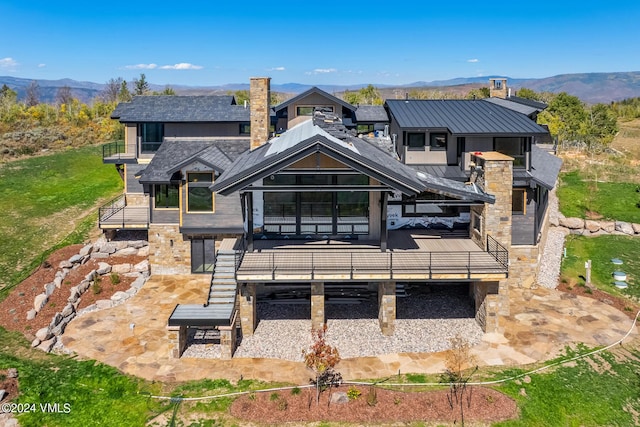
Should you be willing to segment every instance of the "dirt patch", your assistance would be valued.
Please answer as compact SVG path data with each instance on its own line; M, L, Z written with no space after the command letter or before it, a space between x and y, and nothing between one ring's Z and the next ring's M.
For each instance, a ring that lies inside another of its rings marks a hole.
M0 390L5 390L6 394L2 400L2 403L6 403L14 399L19 395L19 386L17 378L8 378L8 370L0 370Z
M44 285L53 281L60 262L68 259L79 251L84 246L81 244L67 246L58 250L50 255L34 273L15 287L5 300L0 303L0 325L6 329L23 333L29 341L35 338L35 332L49 324L53 316L64 308L70 295L70 288L79 284L89 272L97 268L100 261L108 261L111 265L125 263L135 264L147 258L140 256L113 256L106 260L91 259L84 264L72 269L64 280L60 288L55 290L44 307L33 320L27 320L27 312L32 309L35 296L44 292ZM115 284L111 282L111 277L107 275L101 279L99 294L96 288L89 288L80 299L78 310L92 304L99 299L109 299L115 292L128 290L135 278L118 275L119 283Z
M321 396L320 403L316 405L314 389L300 390L300 394L294 394L289 390L278 392L245 395L237 399L231 406L230 411L233 416L244 420L265 423L274 423L320 421L334 421L354 423L383 422L393 422L397 423L417 421L430 421L460 423L461 419L459 405L452 409L449 404L446 390L414 392L393 391L379 388L375 388L375 403L371 397L372 389L367 386L354 386L361 394L355 399L350 399L344 403L329 403L331 395L337 391L347 393L349 389L348 385L326 391ZM514 400L495 390L481 387L468 387L470 398L468 406L466 396L463 405L465 422L496 422L516 418L518 414L517 406Z

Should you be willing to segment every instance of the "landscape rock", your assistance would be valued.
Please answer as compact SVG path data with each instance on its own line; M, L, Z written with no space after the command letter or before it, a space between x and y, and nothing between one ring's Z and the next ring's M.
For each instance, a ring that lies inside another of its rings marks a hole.
M7 378L18 378L18 372L17 368L9 368L7 371Z
M144 260L138 263L133 266L133 271L137 272L141 272L148 271L149 269L149 262L148 260Z
M49 353L55 344L58 338L54 337L50 339L40 343L37 348L45 352Z
M93 250L93 245L91 244L87 244L79 251L79 255L82 256L90 255Z
M571 229L580 229L584 228L584 220L580 218L571 217L569 218L560 218L559 223L562 226Z
M132 271L132 265L128 263L124 263L126 264L116 264L112 266L112 272L120 274L128 273Z
M121 249L114 253L114 256L130 256L135 255L138 253L138 249L132 247L129 247Z
M44 327L35 332L35 337L37 338L41 341L49 340L52 336L51 332L49 327Z
M348 396L346 392L333 392L331 395L330 404L345 404L349 402Z
M99 262L98 264L98 268L96 269L96 273L100 275L105 275L111 272L112 267L111 266L111 265L105 262Z
M613 221L599 221L601 229L609 233L611 233L615 231L615 222Z
M41 342L41 340L37 338L36 338L32 341L31 346L33 348L34 348L38 346Z
M627 222L620 221L616 221L615 224L615 231L617 231L628 235L632 235L634 234L634 230L631 224Z
M633 230L635 234L640 234L640 224L634 223L632 225Z
M129 285L133 288L138 289L139 289L143 286L146 281L145 277L140 275Z
M4 399L7 394L8 396L8 394L4 389L0 389L0 402Z
M87 291L87 290L89 287L91 282L86 280L82 280L78 286L78 290L80 294L82 294Z
M44 291L45 295L50 296L51 296L56 288L56 284L52 282L51 282L44 285Z
M109 254L108 253L98 252L92 252L90 256L93 259L107 259L109 258Z
M37 315L37 311L34 309L32 309L27 312L27 316L26 319L29 320L33 320L36 316Z
M63 282L63 277L61 276L57 276L56 278L55 276L53 283L55 287L59 289L61 286Z
M61 336L64 332L65 327L66 329L66 322L61 322L53 328L51 329L51 333L56 337L57 337Z
M48 296L47 295L43 293L44 294L38 294L34 299L34 309L38 312L42 309L48 300Z
M590 232L596 232L600 230L600 226L599 222L591 220L586 220L584 221L585 225L585 229L586 229Z
M97 309L101 310L104 309L110 308L113 306L113 302L110 300L97 300L95 304Z
M96 270L92 270L92 271L88 273L85 277L85 280L90 281L94 280L96 274Z
M81 261L82 257L81 255L77 254L75 255L74 255L69 258L69 262L73 264L78 263Z
M66 318L75 313L75 309L72 303L68 303L64 308L61 313L61 315L65 318Z
M72 268L73 264L67 260L64 260L59 263L59 268L61 269L68 268Z
M113 301L117 301L122 300L127 298L128 296L125 292L121 291L117 291L111 296L111 300Z
M57 326L61 322L63 317L60 312L57 312L53 317L50 323L49 328L53 330L53 328Z
M138 248L137 255L140 256L145 257L149 256L149 246L145 246L139 249Z

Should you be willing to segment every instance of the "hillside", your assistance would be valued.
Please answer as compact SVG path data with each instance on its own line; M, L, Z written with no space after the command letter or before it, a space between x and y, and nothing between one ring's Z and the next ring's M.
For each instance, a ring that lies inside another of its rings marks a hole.
M537 79L518 79L507 77L509 86L516 90L525 87L538 92L546 91L555 93L564 92L577 97L588 104L603 103L636 97L640 97L640 71L629 72L566 74ZM395 86L377 83L371 83L378 88L389 98L401 97L412 89L429 90L436 92L458 92L487 85L489 78L498 76L485 76L483 77L457 78L431 82L421 81ZM53 103L57 92L61 86L69 86L74 96L85 103L98 96L106 85L100 83L84 82L67 79L59 80L37 80L41 102ZM221 94L233 91L250 89L247 83L200 87L176 85L171 87L179 94L188 95ZM32 79L7 76L0 76L0 87L4 84L17 92L20 100L24 99L27 87L31 84ZM272 91L287 94L299 94L312 87L312 85L293 83L272 84ZM319 88L330 93L338 93L347 90L357 90L368 85L361 84L357 85L318 85ZM166 86L149 84L152 91L162 91Z

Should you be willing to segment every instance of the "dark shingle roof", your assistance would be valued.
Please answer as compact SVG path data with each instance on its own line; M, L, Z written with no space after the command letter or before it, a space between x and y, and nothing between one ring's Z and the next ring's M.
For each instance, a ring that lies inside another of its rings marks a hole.
M525 115L495 104L481 100L387 100L386 103L391 114L401 128L448 129L452 134L463 135L525 135L548 134L547 130L537 124Z
M174 173L192 162L199 161L221 173L225 171L240 154L249 148L248 140L213 140L205 141L199 140L195 141L187 140L165 141L158 150L151 161L144 170L140 179L140 183L168 183Z
M325 152L367 175L373 177L388 186L409 195L414 195L424 191L441 192L461 199L494 202L493 196L483 193L474 186L419 172L400 162L381 149L359 138L351 138L345 132L343 141L322 129L312 121L305 121L259 148L242 154L218 179L211 189L222 194L245 188L255 181L284 168L289 164L314 152Z
M550 190L555 186L562 164L562 160L558 157L550 153L535 145L532 145L531 152L531 169L530 173L534 181Z
M389 122L389 118L386 109L382 106L370 106L359 106L355 112L356 121L364 123L365 122Z
M352 111L356 109L356 107L326 92L316 87L312 87L312 88L282 103L274 107L274 111L279 111L300 100L312 94L318 94L328 99L333 102L338 104Z
M236 105L234 96L135 96L130 103L119 103L110 117L123 123L132 122L161 122L165 123L190 122L250 122L250 109L243 106Z

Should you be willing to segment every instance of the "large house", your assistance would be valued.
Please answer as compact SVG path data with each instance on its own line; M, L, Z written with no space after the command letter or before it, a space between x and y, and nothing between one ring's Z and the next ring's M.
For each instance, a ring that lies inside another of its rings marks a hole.
M548 192L554 187L561 161L537 145L549 139L549 131L533 120L545 106L507 95L506 80L491 80L492 97L485 100L387 100L384 106L352 106L316 87L275 107L270 107L270 78L252 78L249 107L237 105L230 96L182 97L159 96L139 97L117 107L112 116L126 125L125 142L119 147L105 147L104 161L122 165L126 194L100 211L101 229L144 228L149 234L151 274L212 274L209 299L201 305L178 305L168 320L169 328L176 329L176 357L183 352L187 327L210 326L221 330L225 356L232 357L238 320L244 335L252 334L259 318L255 302L273 288L308 294L313 326L325 323L324 304L332 302L332 289L345 287L378 292L380 328L384 334L393 334L397 291L408 282L422 287L433 283L466 286L476 309L476 319L485 331L498 331L498 315L508 313L509 286L529 286L535 279L545 232Z

